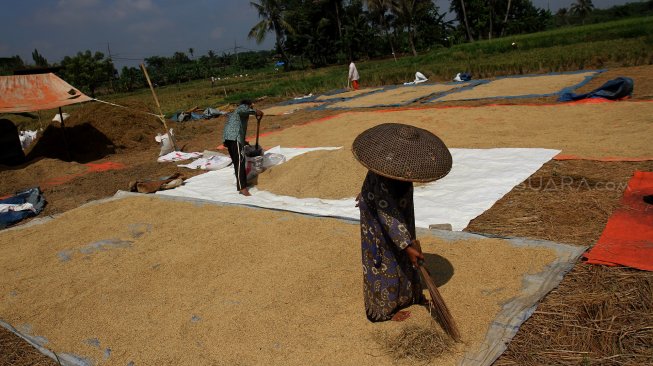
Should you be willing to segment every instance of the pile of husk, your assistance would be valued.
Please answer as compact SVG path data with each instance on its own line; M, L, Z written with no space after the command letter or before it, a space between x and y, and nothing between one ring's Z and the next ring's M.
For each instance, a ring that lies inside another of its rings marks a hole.
M653 273L628 268L591 265L580 262L539 305L533 316L524 323L506 351L494 364L499 366L562 365L638 365L653 364ZM568 244L592 245L598 240L610 216L619 205L625 186L635 170L653 171L653 162L603 163L598 170L595 161L553 161L546 164L536 173L497 202L490 210L473 220L465 230L508 236L535 237Z
M377 335L377 341L392 358L396 361L404 361L426 363L442 355L451 349L453 342L449 337L438 330L435 325L427 326L414 324L405 326L397 335L392 335L388 333L381 333Z
M653 273L626 268L616 268L579 264L566 277L559 287L549 294L546 301L540 304L532 317L524 324L504 355L494 364L499 366L518 365L651 365L653 361Z
M156 134L164 131L161 122L155 117L145 113L149 111L147 106L140 104L128 105L129 109L117 107L97 102L89 102L68 109L70 117L64 121L65 129L61 128L60 124L53 122L47 124L27 155L28 161L40 157L45 157L64 160L74 160L80 162L86 162L96 160L108 155L125 151L144 150L152 147L155 143L153 139Z

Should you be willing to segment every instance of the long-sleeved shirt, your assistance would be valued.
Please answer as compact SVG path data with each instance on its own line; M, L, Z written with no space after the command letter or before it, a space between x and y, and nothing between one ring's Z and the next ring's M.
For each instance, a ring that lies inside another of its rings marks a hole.
M227 123L225 125L223 135L223 141L230 140L239 142L244 145L249 116L255 114L257 111L244 104L241 104L229 115Z
M355 81L353 80L359 80L359 74L355 65L352 61L349 66L349 80Z

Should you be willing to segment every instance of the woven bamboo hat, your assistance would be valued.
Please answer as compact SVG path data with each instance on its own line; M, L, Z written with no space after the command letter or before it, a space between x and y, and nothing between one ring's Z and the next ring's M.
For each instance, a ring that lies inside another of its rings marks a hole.
M409 125L394 123L384 123L371 128L358 135L352 144L352 151L356 159L369 170L383 176L398 180L416 182L430 182L441 178L448 174L452 166L452 156L443 141L429 131Z

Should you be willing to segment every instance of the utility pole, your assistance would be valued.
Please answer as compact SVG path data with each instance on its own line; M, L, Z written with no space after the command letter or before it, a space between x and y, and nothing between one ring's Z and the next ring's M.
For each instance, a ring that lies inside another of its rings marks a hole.
M110 88L112 92L115 92L112 82L113 80L113 70L111 70L111 74L109 76ZM110 44L111 43L107 42L107 46L108 52L109 60L113 66L112 61L112 57L110 48Z
M237 48L238 48L235 40L234 42L234 51L236 58L236 63L238 63L238 57Z

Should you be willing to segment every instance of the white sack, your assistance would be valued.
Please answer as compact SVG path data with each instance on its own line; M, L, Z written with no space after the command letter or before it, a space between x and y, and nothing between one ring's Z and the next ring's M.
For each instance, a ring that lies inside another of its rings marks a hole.
M169 133L162 135L158 132L154 139L155 139L156 142L159 142L161 147L159 156L161 157L174 151L174 147L170 138L170 136L174 136L174 134L173 129L169 129Z
M61 115L63 115L63 119L64 121L68 119L71 116L67 113L63 113L61 114L57 113L53 118L52 121L55 122L61 123Z
M23 150L27 149L36 138L38 133L38 131L34 131L29 130L25 131L20 131L19 136L21 144Z

